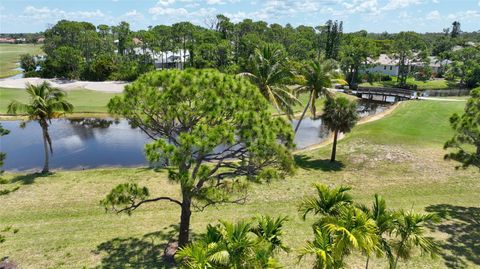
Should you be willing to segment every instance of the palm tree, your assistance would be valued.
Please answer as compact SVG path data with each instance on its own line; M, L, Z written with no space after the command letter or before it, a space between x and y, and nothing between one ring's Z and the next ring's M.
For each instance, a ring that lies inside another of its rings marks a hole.
M347 192L352 189L349 187L342 186L335 188L330 188L323 184L315 184L314 186L318 195L315 196L304 198L299 207L299 210L302 215L303 219L305 219L307 214L311 212L315 215L328 216L336 216L339 214L342 207L352 204L352 196Z
M27 104L21 103L17 101L13 101L8 105L8 114L17 114L17 112L24 112L28 115L28 120L34 120L38 122L42 129L45 154L45 161L42 173L49 173L49 150L51 155L53 153L52 142L48 131L49 123L51 123L51 119L57 118L67 112L73 112L73 105L65 100L66 93L60 89L51 87L49 83L43 82L41 85L35 85L27 84L26 90L30 98L30 102ZM22 122L23 127L27 122Z
M293 114L293 105L300 102L298 100L292 92L285 84L286 81L295 77L287 64L287 56L276 46L270 45L266 45L260 49L256 48L253 55L250 56L250 71L239 74L241 75L249 77L253 83L257 86L264 97L276 108L278 112L283 111L290 118Z
M337 141L339 131L340 132L345 133L350 131L355 125L358 120L358 115L356 109L356 103L350 101L344 97L339 97L335 98L327 98L324 109L324 113L321 117L323 125L324 123L328 129L334 132L334 138L331 157L330 161L335 162Z
M335 67L334 61L326 59L322 56L317 59L311 62L306 66L302 72L305 79L305 85L298 90L301 92L308 92L310 93L308 101L295 129L295 133L296 133L309 107L314 120L316 117L316 100L321 96L331 97L331 95L327 88L331 86L332 83L331 80Z
M278 250L288 250L281 238L283 231L283 225L287 218L274 218L261 216L257 218L258 224L248 221L243 221L233 224L222 220L219 225L214 226L210 225L207 228L207 233L195 242L179 250L176 255L176 259L182 262L182 265L189 269L200 268L280 268L277 261L273 257Z
M393 269L396 269L399 258L407 259L411 257L412 250L416 247L419 247L423 254L429 254L434 257L438 251L438 244L430 237L424 236L424 231L425 225L434 222L438 222L438 216L435 214L422 214L411 212L406 212L402 210L395 214L394 226L393 233L400 239L394 243L394 248L396 255L393 265Z
M374 196L374 201L371 209L364 206L360 207L368 216L374 220L377 226L378 246L379 251L376 253L379 255L385 253L391 266L393 263L393 256L391 248L389 242L385 236L390 236L393 229L393 213L387 209L386 202L380 195L376 194ZM366 267L364 268L368 269L370 257L369 253L365 253L367 256Z

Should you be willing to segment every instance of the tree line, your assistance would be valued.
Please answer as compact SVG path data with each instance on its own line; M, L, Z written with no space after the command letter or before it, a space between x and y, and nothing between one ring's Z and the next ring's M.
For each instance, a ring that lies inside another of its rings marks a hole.
M102 25L96 26L90 23L62 20L45 31L45 39L44 50L47 56L45 61L32 62L25 59L26 75L100 81L105 80L121 80L134 81L140 74L156 69L151 54L159 55L157 61L162 62L167 60L162 52L171 52L177 56L177 61L182 61L184 67L203 68L214 68L226 73L235 74L252 70L249 59L256 49L268 45L276 46L287 56L285 60L294 69L303 65L305 61L322 56L338 63L349 86L356 86L362 79L362 71L376 60L380 53L388 54L398 61L399 70L398 85L405 87L407 77L412 75L409 66L412 61L423 61L426 65L418 71L419 77L430 78L431 73L428 56L433 55L441 59L449 59L455 62L448 70L448 74L438 74L453 79L460 79L466 86L473 87L479 83L476 75L480 72L480 67L475 62L480 55L478 46L455 52L451 51L456 45L467 46L469 41L480 42L480 33L461 33L459 22L453 22L452 32L418 34L411 32L373 34L363 30L351 33L343 33L343 22L329 20L325 24L314 27L302 25L295 27L289 24L285 26L247 19L235 24L225 15L217 15L207 28L187 22L179 22L170 26L164 25L152 26L145 30L132 31L126 21L114 26ZM42 67L40 72L35 72L37 65Z

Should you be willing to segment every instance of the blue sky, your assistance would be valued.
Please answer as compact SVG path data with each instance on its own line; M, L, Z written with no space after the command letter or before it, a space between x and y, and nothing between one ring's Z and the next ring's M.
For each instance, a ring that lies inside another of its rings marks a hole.
M116 24L123 20L128 21L134 30L144 29L150 25L171 24L180 21L189 21L204 26L209 19L220 13L227 15L234 21L239 21L245 18L283 24L290 23L295 26L302 24L314 26L322 24L329 19L335 19L344 21L344 31L349 32L363 29L373 32L397 32L405 30L413 30L419 32L439 32L444 28L450 26L452 21L459 20L464 31L480 31L480 0L0 0L0 33L44 31L48 26L62 19L88 21L96 24Z

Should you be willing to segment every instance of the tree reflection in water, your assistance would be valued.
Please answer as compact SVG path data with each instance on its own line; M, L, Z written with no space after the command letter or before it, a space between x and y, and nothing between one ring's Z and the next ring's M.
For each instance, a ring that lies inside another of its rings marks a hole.
M76 135L83 139L88 139L94 137L96 129L101 132L105 132L113 123L118 124L120 120L116 119L116 120L100 118L75 118L68 120L72 129Z

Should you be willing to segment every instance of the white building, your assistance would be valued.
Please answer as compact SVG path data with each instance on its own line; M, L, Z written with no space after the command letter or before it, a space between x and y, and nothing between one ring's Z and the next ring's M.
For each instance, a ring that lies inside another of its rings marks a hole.
M188 50L169 51L159 52L152 51L149 49L144 49L140 47L134 47L133 52L137 55L142 55L147 54L151 56L157 69L170 69L174 68L179 69L184 69L185 64L190 60L190 55Z
M399 73L398 60L393 58L386 54L380 54L379 58L372 62L369 67L362 71L365 73L378 73L393 76L398 76ZM441 61L434 56L429 56L430 61L428 65L432 70L433 74L438 74L447 65L451 63L450 59ZM406 63L409 65L410 71L423 67L425 64L424 62L417 60L413 60Z

